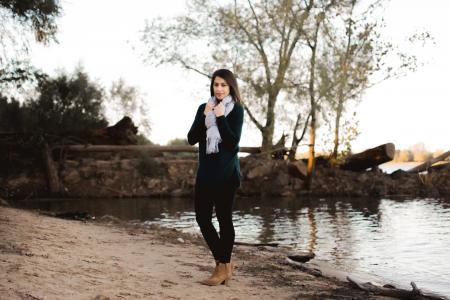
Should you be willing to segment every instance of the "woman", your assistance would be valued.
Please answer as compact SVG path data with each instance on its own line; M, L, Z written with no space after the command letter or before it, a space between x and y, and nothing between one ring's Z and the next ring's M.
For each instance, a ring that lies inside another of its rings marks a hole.
M196 219L205 240L216 262L216 266L212 275L206 280L202 281L203 284L214 285L226 283L231 279L233 268L231 261L231 256L235 235L232 219L232 209L235 193L240 184L240 169L238 156L239 146L243 122L243 108L240 103L240 95L235 75L230 71L223 68L214 72L212 76L210 88L211 97L208 102L200 105L197 111L194 121L188 134L188 142L192 145L199 143L199 162L195 185L195 205ZM220 229L218 234L212 223L212 215L214 206Z

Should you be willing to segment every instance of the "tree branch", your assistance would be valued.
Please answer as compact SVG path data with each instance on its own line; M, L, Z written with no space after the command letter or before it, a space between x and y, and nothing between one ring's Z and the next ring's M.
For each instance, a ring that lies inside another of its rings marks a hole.
M263 127L256 119L245 103L246 102L241 101L243 105L245 110L248 114L251 120L260 131L263 132L264 128Z
M255 19L256 25L257 39L260 51L260 54L262 58L266 74L266 79L268 86L271 86L271 73L269 64L266 52L265 52L261 35L259 20L253 7L250 0L248 0L248 3Z
M205 76L209 78L211 78L212 77L208 74L192 66L188 65L185 61L180 58L177 58L177 61L185 68L189 70L195 71L197 73L201 75Z

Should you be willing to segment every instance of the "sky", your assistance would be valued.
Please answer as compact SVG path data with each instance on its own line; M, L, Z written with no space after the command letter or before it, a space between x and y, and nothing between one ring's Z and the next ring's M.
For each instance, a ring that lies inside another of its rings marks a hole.
M168 17L183 13L185 0L156 1L134 0L130 1L106 0L62 0L63 15L59 20L58 42L45 46L36 44L32 46L31 57L33 64L51 75L61 68L71 73L80 63L91 77L107 87L114 81L123 78L127 84L135 86L140 90L149 108L148 117L153 127L149 139L155 143L164 144L173 138L185 138L192 122L198 105L206 101L209 96L208 82L206 78L174 66L152 66L144 64L141 55L145 50L139 40L146 21L158 16ZM450 36L445 30L450 27L450 20L447 15L450 2L446 0L430 0L425 3L418 0L395 0L390 3L384 15L387 25L386 32L395 41L401 44L410 35L417 31L428 30L434 38L434 44L418 50L418 58L426 64L416 72L401 78L386 81L367 90L356 108L360 134L353 144L353 150L359 151L392 141L398 149L404 149L423 141L429 151L450 150L450 101L447 90L449 86L447 74L450 70ZM240 146L260 146L261 135L248 121L244 126ZM278 128L274 140L278 139L282 129ZM122 116L118 116L110 122L118 121Z

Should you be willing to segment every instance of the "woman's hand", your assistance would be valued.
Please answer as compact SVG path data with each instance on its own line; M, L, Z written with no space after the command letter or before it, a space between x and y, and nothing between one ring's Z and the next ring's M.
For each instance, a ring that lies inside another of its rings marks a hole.
M221 103L217 104L214 108L214 112L216 116L216 117L220 117L220 116L224 115L225 111L225 105L224 107L223 103Z
M206 116L209 111L210 113L211 109L212 111L214 107L213 103L212 103L208 101L206 104L204 111L204 115Z

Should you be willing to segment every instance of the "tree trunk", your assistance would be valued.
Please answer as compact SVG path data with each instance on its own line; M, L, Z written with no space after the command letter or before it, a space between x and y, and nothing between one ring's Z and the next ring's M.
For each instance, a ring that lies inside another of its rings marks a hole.
M295 161L296 154L299 143L300 143L304 136L308 127L309 122L311 115L312 114L309 114L305 122L305 123L302 134L298 139L297 136L297 131L299 124L300 119L300 115L299 113L296 121L296 125L294 126L292 143L290 148L289 153L288 159L291 161Z
M266 123L262 132L262 144L261 149L263 156L269 159L271 157L271 153L273 146L274 122L275 124L275 114L274 112L277 93L269 93L268 105L267 109L266 118Z
M316 121L315 112L315 107L311 112L310 138L309 151L308 158L307 175L305 183L305 189L310 190L312 183L315 167L315 126Z
M270 158L273 144L272 140L273 138L273 131L272 133L264 132L262 137L263 137L261 148L261 151L262 157Z
M392 143L387 143L364 151L360 153L352 155L348 157L343 165L341 165L341 169L355 171L363 171L369 168L374 167L386 162L390 161L394 158L395 152L395 145Z
M336 111L335 127L334 134L335 135L334 140L334 148L332 153L331 158L335 160L337 159L339 143L339 131L341 115L342 115L343 104L340 98L339 100L338 107Z
M348 21L347 34L347 40L346 49L343 61L341 65L341 71L342 73L340 77L340 81L338 93L338 104L336 108L335 130L334 147L331 157L335 162L338 154L338 148L340 143L339 138L339 134L340 122L344 106L344 89L346 88L348 79L348 61L350 57L350 52L352 33L352 22L354 21L350 17ZM355 0L352 3L352 12L355 5Z
M58 195L60 192L60 185L58 173L55 163L52 157L51 149L49 148L48 144L44 144L44 147L42 151L43 155L43 158L45 162L47 177L49 190L51 195Z
M316 52L317 48L318 34L320 27L320 25L324 18L316 18L316 26L314 36L312 43L309 43L312 52L310 62L310 70L309 87L308 89L310 98L311 112L310 140L309 148L308 165L308 172L307 177L305 183L305 188L310 191L315 169L315 140L316 118L316 106L317 106L315 94L315 89L314 85L315 81Z

